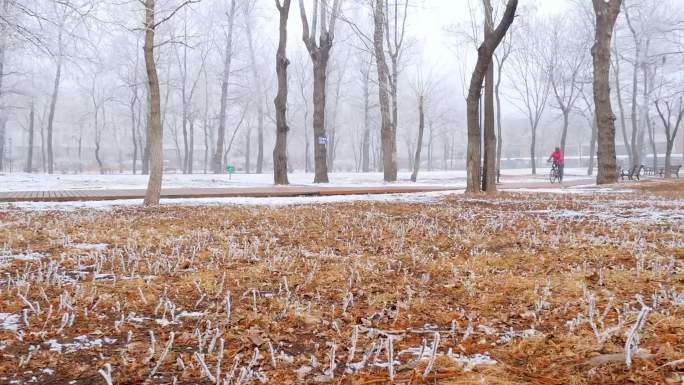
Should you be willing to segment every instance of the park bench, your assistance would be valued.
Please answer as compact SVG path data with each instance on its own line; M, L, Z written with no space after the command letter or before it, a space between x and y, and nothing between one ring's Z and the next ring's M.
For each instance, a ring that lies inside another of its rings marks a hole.
M620 176L623 181L626 176L629 180L634 180L635 177L637 179L635 180L640 180L640 175L644 169L644 165L635 166L630 169L624 170L626 169L620 169Z
M679 173L681 169L682 165L672 165L671 168L671 174L674 175L678 178L679 178ZM659 169L658 175L662 177L664 177L665 173L665 168L663 167Z

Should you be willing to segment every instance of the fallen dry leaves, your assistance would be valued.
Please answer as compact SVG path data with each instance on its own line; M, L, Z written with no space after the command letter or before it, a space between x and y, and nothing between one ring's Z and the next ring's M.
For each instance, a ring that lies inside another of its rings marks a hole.
M650 384L681 383L684 352L684 195L681 183L645 191L591 195L501 194L494 197L454 196L439 202L422 204L370 203L308 205L285 207L199 207L123 208L106 211L27 211L8 209L0 213L0 318L0 383L105 384L110 368L112 384L165 383L247 383L263 381L275 384L327 382L349 384L406 383L476 384ZM640 330L631 368L626 367L624 346L643 304L651 308Z

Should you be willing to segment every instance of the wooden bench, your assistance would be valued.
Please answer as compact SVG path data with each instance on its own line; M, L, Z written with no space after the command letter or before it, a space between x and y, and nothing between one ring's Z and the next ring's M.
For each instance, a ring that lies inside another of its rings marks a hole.
M677 176L675 177L679 178L679 173L681 169L682 165L672 165L671 168L671 174ZM663 167L664 168L660 168L658 174L659 176L664 177L665 173L665 168Z
M624 170L626 169L620 169L620 177L621 177L623 181L625 177L628 177L628 180L634 180L635 177L639 182L641 172L643 171L645 166L641 165L638 166L634 165L631 169Z

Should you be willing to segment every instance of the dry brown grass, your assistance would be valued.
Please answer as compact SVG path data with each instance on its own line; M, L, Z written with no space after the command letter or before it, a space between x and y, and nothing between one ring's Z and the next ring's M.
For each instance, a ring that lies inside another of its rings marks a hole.
M225 342L222 374L229 371L236 353L242 356L239 366L246 366L257 345L262 353L255 366L274 384L310 383L327 368L331 342L337 344L335 383L352 384L388 383L388 369L368 365L357 374L343 374L355 325L364 325L372 331L359 333L355 363L367 347L382 340L372 332L381 329L402 338L394 343L395 351L420 346L423 337L432 342L433 333L422 334L428 323L441 330L440 351L464 355L487 354L498 363L468 369L442 354L427 379L422 378L425 359L411 369L409 355L401 355L395 379L405 383L476 384L661 384L676 377L683 367L661 365L684 357L684 308L663 297L648 317L638 345L653 358L637 360L630 370L622 361L591 368L587 363L592 357L622 352L626 337L639 309L636 294L653 306L653 295L684 293L684 191L681 183L639 185L640 193L594 195L499 194L495 198L454 196L438 203L418 204L355 203L271 208L243 207L165 207L153 209L126 208L109 211L34 212L7 210L0 212L0 243L13 254L30 250L50 255L41 262L12 260L0 265L0 313L21 314L26 306L17 293L40 305L40 314L29 313L29 326L21 325L22 342L14 332L0 329L0 383L37 377L39 383L105 383L97 371L110 362L115 384L156 383L208 383L192 353L198 350L198 334L218 327ZM570 331L566 323L588 312L584 292L594 293L599 314L611 303L603 321L608 328L622 316L626 325L599 344L587 322ZM61 354L49 351L45 341L68 342L79 336L116 338L116 343ZM178 323L162 327L153 321L162 317L163 306L155 311L163 294L179 311L204 312L202 317L178 319ZM59 285L39 280L51 259L56 277L83 271L81 280ZM173 330L176 340L154 378L146 379ZM267 341L295 361L279 361L273 370ZM320 365L301 380L294 371L309 363L314 355ZM519 332L533 327L539 335L499 340L509 330ZM79 243L106 243L111 246L99 253L76 248ZM63 313L76 315L73 325L58 331ZM115 321L132 313L151 319L141 322L130 320L115 326ZM17 367L32 345L41 347L23 368ZM115 280L93 280L96 261L102 273L116 276ZM218 352L208 353L204 342L205 361L214 371ZM153 358L147 361L151 329L157 338ZM231 292L233 314L228 321L223 300ZM59 295L68 293L73 310L61 309ZM341 310L346 293L354 294L346 313ZM39 374L40 368L54 368L54 375ZM387 352L378 353L379 362L387 362ZM465 340L469 323L474 330Z

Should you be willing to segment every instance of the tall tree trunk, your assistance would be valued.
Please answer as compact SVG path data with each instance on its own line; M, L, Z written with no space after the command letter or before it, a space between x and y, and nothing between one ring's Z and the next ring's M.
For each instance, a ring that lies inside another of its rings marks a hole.
M225 134L225 126L227 105L228 89L232 59L232 43L234 24L234 20L236 5L236 0L231 0L230 10L228 14L228 28L224 55L224 65L221 86L221 94L219 114L219 124L217 138L217 142L212 162L212 169L215 174L223 173L223 162Z
M0 172L4 171L5 165L5 146L6 138L5 140L6 132L6 125L8 118L4 113L0 115Z
M187 163L187 174L193 174L194 158L194 142L195 132L194 134L195 126L195 120L193 115L190 119L189 132L189 145Z
M263 172L264 150L264 120L265 114L263 106L263 103L259 102L257 110L258 110L257 129L257 154L256 173L260 174Z
M211 140L209 131L210 131L208 120L208 86L207 89L207 94L205 100L205 108L203 121L202 125L204 142L204 146L205 150L204 151L203 172L205 175L208 171L209 167L209 155L211 151L210 148L210 144Z
M362 70L363 78L363 90L364 112L364 127L361 154L362 171L365 173L370 171L370 100L370 66Z
M29 108L29 116L28 139L28 144L26 166L24 171L28 173L32 173L33 169L33 160L34 138L35 116L35 110L33 101L32 101Z
M255 88L257 113L257 152L256 173L260 174L263 170L263 144L264 137L263 133L264 127L264 96L262 87L262 83L257 70L256 53L254 47L251 24L251 20L246 20L246 29L250 59L250 67L252 74ZM245 18L249 18L247 14Z
M642 40L633 26L629 14L627 7L624 7L626 21L634 40L635 54L633 65L632 81L631 120L632 129L631 136L631 150L632 167L641 165L640 154L641 156L641 148L637 142L638 130L637 100L638 86L638 74L641 69ZM648 44L645 50L648 51Z
M6 47L7 43L8 27L5 21L8 14L9 0L3 0L2 11L2 15L3 21L0 25L0 172L4 169L5 149L5 141L7 117L7 113L5 110L3 101L4 93L3 85L4 81L5 71L4 72L5 65Z
M396 181L397 175L396 152L396 133L391 122L389 100L389 88L388 79L389 73L385 56L383 40L385 18L383 8L384 0L376 0L374 20L374 49L377 67L379 91L379 101L381 116L381 131L382 153L384 178L385 182Z
M478 49L478 57L476 65L471 78L467 100L467 121L468 141L466 162L467 176L467 183L466 192L471 193L476 193L481 191L481 177L480 173L481 159L481 130L479 122L479 106L482 90L482 85L492 60L492 56L497 47L500 43L514 19L518 1L516 0L509 0L506 6L506 10L500 23L492 33L487 35Z
M335 21L339 13L340 0L334 0L329 22L327 19L328 3L322 1L320 9L320 24L317 24L318 16L318 0L314 0L313 18L312 27L310 32L304 5L304 0L299 0L300 12L303 27L302 39L312 60L314 81L313 97L314 111L313 121L314 141L314 161L315 172L314 183L328 183L327 149L328 141L325 128L326 77L327 67L330 56L330 52L333 46ZM317 33L317 25L321 27Z
M641 164L640 157L640 150L637 143L638 127L637 101L638 85L638 72L640 68L638 62L640 55L640 44L636 44L636 57L633 70L632 102L631 111L631 123L632 127L631 136L631 152L632 166L638 166Z
M615 139L615 116L611 107L609 78L610 74L611 38L622 0L592 0L596 17L595 41L592 49L594 76L593 89L598 128L598 165L597 184L603 184L616 183L618 178L616 166Z
M53 126L57 100L58 100L62 69L62 63L63 61L61 49L62 41L62 31L60 27L60 31L58 34L58 43L60 47L57 58L56 69L54 80L47 126L47 156L48 174L54 174L54 163L53 140Z
M569 124L569 118L570 110L567 108L562 108L563 122L560 145L562 151L565 155L566 149L566 145L568 128Z
M279 43L276 58L276 70L278 82L278 88L277 95L274 101L276 112L276 143L273 151L274 171L274 183L278 185L284 185L289 184L287 172L287 135L289 130L286 117L288 92L287 75L287 67L289 63L287 56L286 46L287 42L287 22L289 14L290 4L290 0L284 0L282 6L279 0L277 0L276 5L279 12Z
M187 124L189 119L187 113L187 107L185 97L185 92L183 89L182 93L183 101L182 125L183 145L184 145L183 149L182 168L183 174L188 174L189 152L189 140L188 135ZM186 88L183 85L182 89Z
M42 171L43 173L47 172L47 168L46 145L46 132L45 134L46 129L45 124L41 124L40 127L41 149L41 161ZM43 116L42 122L44 122L45 115L45 111L42 115L42 118Z
M253 126L249 125L246 133L245 146L245 173L249 174L251 171L251 135L252 127Z
M484 127L483 131L484 139L484 158L482 182L482 190L489 193L496 192L496 138L495 127L494 104L494 65L490 61L485 78L484 113ZM485 16L485 20L484 31L485 39L489 37L490 39L493 32L493 12L490 0L484 0Z
M430 121L428 127L429 125L428 146L428 171L432 171L433 169L433 138L434 136L433 123L434 122Z
M537 121L531 122L531 132L530 155L530 162L532 171L532 175L536 175L536 140L537 126L537 122L535 122Z
M394 138L394 153L396 158L396 141L398 122L398 88L397 84L398 80L398 66L396 52L395 55L390 55L390 61L392 65L391 72L390 92L391 100L391 109L392 115L390 123L391 133L392 138ZM394 177L389 181L396 181L397 178L395 170ZM397 162L395 158L394 168L398 168Z
M79 132L79 136L77 145L78 147L77 151L78 157L79 169L79 173L83 173L84 169L83 165L82 154L83 133L81 128L81 132Z
M135 175L137 171L136 166L137 168L137 162L138 150L136 134L136 117L135 106L138 98L137 91L137 87L134 92L134 97L132 98L129 106L130 110L131 120L131 135L133 147L132 172Z
M651 121L649 115L646 116L649 138L649 143L651 147L652 157L652 167L655 171L658 167L658 158L657 149L655 141L655 130L654 126Z
M503 62L501 62L498 68L497 79L495 87L496 111L497 126L496 145L496 164L497 176L501 169L502 142L502 126L501 107L500 90L500 86L502 78L502 70Z
M628 158L628 164L632 167L634 163L632 157L631 147L629 143L629 138L627 134L625 114L624 111L624 106L622 96L621 84L620 75L620 59L617 52L617 39L615 39L613 48L615 57L614 62L615 81L616 91L616 95L618 103L618 107L620 116L620 124L624 147L625 152Z
M321 52L321 56L313 60L313 65L314 87L313 93L314 105L313 126L314 130L314 166L315 172L314 183L328 183L327 147L328 143L325 126L326 84L326 77L328 57Z
M141 166L141 174L145 175L149 175L150 169L151 142L150 131L150 125L149 113L146 119L145 126L145 139L144 146L140 148L142 149ZM150 107L149 106L150 104L148 100L148 105L146 109L149 111Z
M591 121L591 132L590 147L589 162L587 174L589 176L593 175L594 164L594 160L596 155L597 129L597 121L595 113Z
M421 95L419 99L419 122L418 137L415 154L415 159L413 163L413 172L411 176L411 181L416 182L420 166L421 160L421 153L423 141L424 123L424 97Z
M163 163L163 128L161 124L161 99L158 76L154 54L155 22L155 0L145 0L145 36L144 53L148 83L148 87L150 95L149 130L150 162L150 174L146 193L144 201L145 206L159 205L162 181Z

